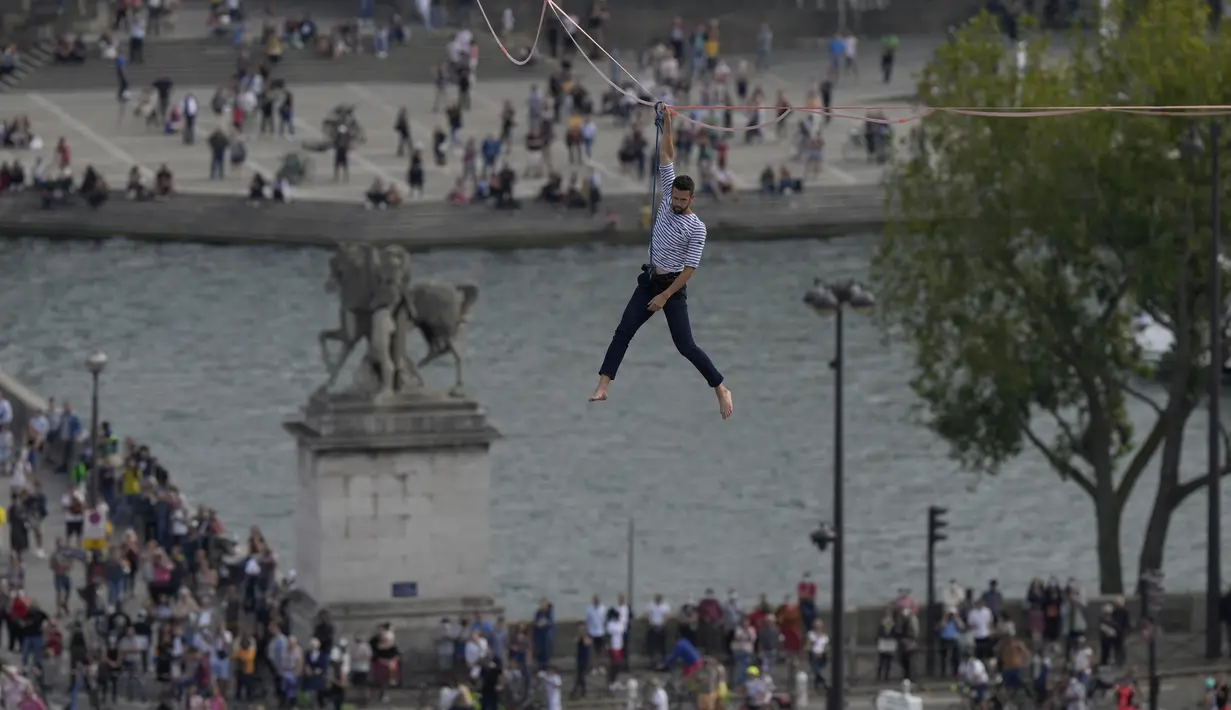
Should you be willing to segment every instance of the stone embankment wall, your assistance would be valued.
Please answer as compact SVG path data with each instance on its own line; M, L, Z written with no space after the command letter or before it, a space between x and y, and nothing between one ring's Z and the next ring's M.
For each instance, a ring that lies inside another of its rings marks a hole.
M185 195L166 201L131 201L118 195L95 211L80 201L53 209L42 209L35 194L24 194L0 202L0 235L103 239L120 236L136 239L245 245L262 244L334 246L341 241L402 244L410 248L535 248L573 244L622 243L645 244L649 228L641 226L648 199L640 196L617 196L602 202L602 209L618 216L620 228L609 230L581 210L564 211L531 202L515 212L498 211L484 206L416 203L389 210L365 210L357 203L299 201L291 205L248 207L240 197ZM706 202L705 213L710 239L748 240L790 237L819 237L880 232L885 219L883 190L877 185L810 187L797 196L765 198L752 192L743 194L740 201Z

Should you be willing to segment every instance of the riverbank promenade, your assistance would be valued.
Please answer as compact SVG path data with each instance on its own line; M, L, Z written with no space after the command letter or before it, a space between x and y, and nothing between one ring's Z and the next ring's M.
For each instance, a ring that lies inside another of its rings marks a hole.
M1159 622L1168 630L1159 645L1160 665L1169 679L1162 689L1175 702L1163 706L1165 710L1188 706L1200 691L1200 677L1217 673L1227 665L1223 663L1211 664L1200 658L1203 604L1196 595L1168 594ZM869 699L876 690L895 687L902 676L896 661L887 680L876 675L877 655L875 641L878 627L887 607L903 608L904 597L851 610L849 617L847 647L852 657L847 679L856 695L865 694ZM431 683L437 662L432 648L403 647L405 689L393 696L393 707L419 706L418 698L425 697L425 684ZM556 635L550 653L556 665L567 672L572 669L572 635L582 628L582 609L560 609L552 622ZM13 406L17 426L29 420L35 411L47 408L47 401L13 379L0 372L0 392ZM646 620L637 618L632 627L629 640L634 674L644 680L652 666L651 659L642 653L647 647ZM945 689L950 681L947 677L918 674L913 677L927 705L945 706L953 700ZM27 565L26 585L33 595L52 586L46 567L31 559ZM795 614L792 594L780 605L769 605L765 597L740 604L744 614L757 614L760 605L767 605L771 615ZM65 492L67 477L44 469L38 473L49 498ZM1142 667L1146 646L1135 633L1128 638L1125 667ZM592 698L571 705L575 707L614 706L622 702L618 692L608 695L599 690ZM1001 612L1005 619L1017 619L1023 616L1018 599L1007 598ZM43 526L50 536L63 527L62 513L53 510ZM1082 603L1088 618L1096 617L1104 600L1095 597ZM669 642L682 632L674 619L666 626ZM779 683L789 688L790 680L784 673L789 664L781 665L777 674ZM510 619L528 618L528 610L506 610ZM296 626L295 633L305 636L312 632L309 626ZM252 521L226 520L237 530ZM68 674L62 665L56 676L62 683ZM614 595L603 598L608 604L619 603ZM719 594L705 589L704 597L726 596ZM809 707L819 707L819 700L813 695ZM225 604L216 610L221 617L227 614ZM621 581L613 579L611 586L618 589ZM143 601L140 595L132 603L139 606ZM633 607L634 612L646 602L642 600ZM153 688L158 686L148 677L144 678ZM922 653L916 653L916 663L921 663ZM1112 676L1119 671L1108 669Z
M408 107L412 142L425 147L425 201L442 203L462 172L460 151L450 151L446 166L437 166L431 156L432 132L447 127L443 113L431 112L437 89L428 83L357 83L289 85L295 101L295 136L258 135L254 127L243 135L248 158L223 180L210 180L207 135L224 121L211 112L208 105L217 85L173 86L173 102L192 92L201 104L196 145L185 145L179 135L164 135L158 126L149 127L133 114L133 103L117 104L113 85L72 92L34 91L6 94L4 115L26 115L45 146L41 151L0 151L0 157L30 165L37 156L50 160L56 142L64 137L72 150L72 164L79 175L89 165L102 173L115 188L122 186L134 164L154 172L164 165L174 174L176 190L184 194L244 196L253 171L272 176L287 153L298 151L301 142L321 139L321 121L337 104L353 104L368 138L351 153L349 183L333 181L331 153L313 154L312 178L294 191L296 199L359 202L371 182L378 179L406 191L408 159L397 154L398 138L392 129L399 109ZM500 135L501 114L506 102L514 107L516 123L511 149L502 159L520 173L525 162L526 100L532 84L545 91L544 65L526 70L524 79L484 79L484 66L508 61L497 54L483 59L472 95L472 109L463 114L462 140ZM861 74L840 77L835 89L835 105L883 105L896 97L908 96L935 38L910 38L904 45L893 80L882 82L871 46L864 49ZM566 178L593 169L599 173L604 195L649 195L649 179L621 169L616 153L628 129L601 115L591 155L580 163L570 164L559 138L552 149L553 167ZM802 177L803 163L791 163L803 113L787 117L781 141L774 127L764 131L765 140L746 144L743 134L732 135L727 165L736 189L756 189L761 171L787 166ZM861 121L839 118L825 127L826 153L820 175L807 181L810 187L864 185L879 182L881 169L843 144ZM763 90L766 103L774 103L780 90L793 103L802 105L820 80L823 67L819 50L782 52L770 69L754 75L750 84ZM574 57L574 76L597 100L609 87L587 63ZM652 111L641 109L634 122L652 142ZM542 179L524 179L518 187L518 195L530 196L538 192ZM732 116L735 128L749 124L748 113L736 111Z

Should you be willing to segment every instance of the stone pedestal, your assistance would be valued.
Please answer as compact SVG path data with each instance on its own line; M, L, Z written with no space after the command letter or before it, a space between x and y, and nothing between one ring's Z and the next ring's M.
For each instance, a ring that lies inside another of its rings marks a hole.
M403 395L377 403L356 396L318 394L285 428L298 440L298 496L296 511L296 566L302 600L310 606L328 608L342 630L369 631L378 620L392 622L400 628L434 626L441 617L492 610L489 564L490 528L490 444L500 436L488 422L484 411L474 401L433 393Z

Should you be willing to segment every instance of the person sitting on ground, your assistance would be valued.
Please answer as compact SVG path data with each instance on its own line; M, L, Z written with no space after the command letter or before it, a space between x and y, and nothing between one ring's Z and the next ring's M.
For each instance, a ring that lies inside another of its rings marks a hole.
M275 181L273 189L273 198L275 202L286 204L291 201L291 185L285 174Z
M139 166L133 165L130 170L125 192L127 196L130 200L143 201L152 197L152 194L144 183L142 172Z
M19 115L5 124L3 131L0 131L3 135L0 139L0 146L21 149L30 148L35 140L28 117L24 115Z
M282 37L285 43L289 44L293 49L302 49L304 46L304 37L301 33L301 29L304 25L304 20L296 15L292 14L288 14L284 21L282 33Z
M8 190L18 192L25 189L27 179L25 170L20 160L14 160L8 168Z
M585 209L588 205L587 201L580 188L578 175L574 173L570 176L565 199L565 206L571 208Z
M493 184L493 191L496 197L496 207L500 209L520 209L520 203L514 198L513 190L517 177L516 173L506 162L496 176L497 185Z
M385 199L386 204L391 207L398 206L403 203L403 196L397 188L396 185L390 184L386 190Z
M71 35L65 35L58 40L54 53L54 58L57 63L72 63L76 64L83 63L86 58L86 52L84 43L79 36Z
M737 199L734 189L735 188L734 177L724 164L720 163L719 168L714 174L714 181L720 195Z
M563 200L562 183L563 183L562 176L558 173L552 172L549 176L545 184L541 187L538 200L550 204L558 204Z
M365 207L369 209L384 209L387 205L387 190L383 182L380 178L376 178L365 194Z
M97 208L107 201L109 197L109 186L103 176L94 170L92 166L87 166L85 177L80 191L88 204L93 208ZM64 171L69 172L68 167Z
M248 197L249 204L254 206L263 203L267 197L265 191L267 184L265 178L259 172L254 174L249 186Z
M453 187L447 196L447 200L454 204L465 204L469 202L469 197L466 188L466 183L464 178L457 178Z
M48 179L53 179L55 175L47 176L48 167L42 156L37 156L29 172L29 181L31 186L35 188L41 188Z
M80 189L81 194L86 194L93 191L101 178L98 172L94 169L92 165L88 165L84 173Z
M110 33L104 32L100 36L97 42L97 47L101 58L108 61L114 61L118 52L117 46Z
M498 185L498 178L493 175L482 175L475 178L472 194L472 201L477 204L485 203L490 198L494 197L495 193L492 189L493 185Z
M305 14L303 19L299 24L298 32L299 38L299 46L301 47L310 45L316 38L318 33L318 29L315 21L311 19L309 15Z
M775 172L772 166L767 165L761 173L759 177L760 191L763 195L772 195L777 193L777 184Z
M802 192L803 185L801 180L794 178L787 166L784 165L780 168L778 182L778 193L785 195Z
M181 105L178 103L169 108L166 121L163 127L163 133L166 135L176 135L184 125L184 117Z
M10 43L0 54L0 77L10 74L15 73L20 64L20 57L16 45Z
M156 197L163 198L174 196L173 175L167 166L163 164L156 174L154 192Z
M44 209L49 209L56 204L64 204L73 190L71 173L66 167L65 172L67 176L59 176L55 179L41 181L36 187Z

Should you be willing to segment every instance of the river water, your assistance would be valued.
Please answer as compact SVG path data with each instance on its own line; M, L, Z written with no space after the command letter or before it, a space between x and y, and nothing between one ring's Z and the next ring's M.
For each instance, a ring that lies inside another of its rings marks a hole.
M638 334L607 404L586 405L598 365L642 259L641 249L600 247L503 253L437 252L415 256L416 278L471 278L483 286L475 318L464 333L470 389L506 437L493 449L493 574L498 597L514 613L525 613L542 593L575 614L594 591L611 596L625 586L627 520L636 519L636 594L661 591L677 599L708 586L781 594L806 570L824 575L828 566L808 543L808 532L830 516L833 322L816 318L799 300L815 275L865 275L874 238L712 245L688 295L697 339L723 371L735 395L736 416L722 422L711 390L673 347L661 317ZM103 415L122 433L151 443L190 497L218 507L234 530L258 522L280 550L293 547L294 444L280 425L323 379L315 335L336 322L336 305L322 289L328 253L312 250L22 240L0 243L0 363L40 393L75 399L78 411L88 412L89 379L80 362L95 347L112 358L103 379ZM928 504L951 507L950 541L940 551L940 575L979 585L994 576L1014 595L1035 575L1074 575L1093 588L1097 577L1091 504L1070 484L1060 482L1037 456L1022 456L994 481L957 470L933 435L913 422L904 345L887 342L869 321L848 318L847 447L848 593L861 602L883 601L901 586L924 589L924 531ZM1193 496L1173 524L1166 568L1169 589L1198 588L1204 583L1204 496ZM1131 502L1124 529L1127 570L1133 569L1155 481L1146 476ZM1196 471L1204 466L1204 416L1190 422L1186 463ZM427 377L445 385L451 366L429 367ZM1222 544L1231 550L1231 524Z

